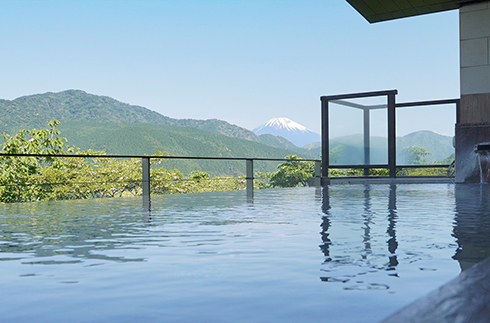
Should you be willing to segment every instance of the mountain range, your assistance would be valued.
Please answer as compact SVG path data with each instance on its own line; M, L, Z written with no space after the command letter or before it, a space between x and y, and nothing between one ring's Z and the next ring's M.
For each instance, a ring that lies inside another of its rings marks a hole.
M449 163L447 159L454 159L454 149L452 145L452 137L438 134L431 131L424 130L411 133L401 137L396 137L397 165L410 164L406 154L403 148L413 146L422 148L431 153L423 158L427 163L440 162ZM333 138L329 142L330 154L330 163L341 165L354 165L363 164L364 160L364 148L363 135L359 134ZM387 151L387 138L374 136L370 138L370 148L371 164L386 164L388 156ZM308 145L301 147L306 150L312 155L318 156L321 155L321 142Z
M55 119L63 123L68 122L92 122L126 124L138 124L142 123L168 125L197 128L210 132L222 134L226 136L245 139L258 142L261 140L250 130L233 125L225 121L215 119L207 120L185 119L173 119L146 108L121 102L109 97L90 94L80 90L68 90L57 93L48 92L48 93L25 96L12 100L0 100L0 107L2 114L0 125L0 132L4 131L8 133L16 132L21 129L26 129L43 127L51 120Z
M0 100L0 108L3 112L0 121L0 133L14 134L21 129L45 128L50 120L54 119L61 122L59 128L62 137L67 137L69 145L74 145L83 149L105 150L109 154L152 154L157 151L164 151L174 155L186 156L283 158L288 155L295 154L303 158L313 158L308 153L283 138L270 135L257 135L251 131L220 120L173 119L143 107L126 104L105 96L98 96L78 90L69 90L57 93L49 93L26 96L12 100ZM168 168L177 168L185 174L193 170L207 171L212 175L239 175L245 172L244 162L222 162L198 160L167 160L164 166ZM257 162L253 165L257 171L268 172L276 170L277 162Z
M151 154L157 151L165 151L173 155L193 156L254 157L283 158L288 155L294 154L304 158L319 158L321 153L321 143L313 140L319 140L319 135L287 118L275 118L251 131L221 120L174 119L140 106L126 104L109 97L90 94L80 90L69 90L64 92L39 94L21 97L14 100L0 100L0 107L2 114L0 121L0 132L12 134L21 129L44 128L50 120L55 119L61 121L61 136L68 138L68 143L84 149L105 150L110 154ZM414 133L397 139L398 146L419 146L432 153L426 160L441 160L447 157L454 151L451 144L451 138L427 131ZM244 166L239 162L223 162L191 160L168 160L164 166L168 168L177 168L185 174L195 169L206 171L213 175L223 174L236 175L244 173ZM337 160L338 165L357 161L363 150L361 134L346 137L330 139L331 160ZM373 164L377 158L383 159L386 154L386 138L373 138L371 142L372 148L371 154ZM256 171L274 171L277 163L267 162L256 162ZM304 141L310 144L299 147Z

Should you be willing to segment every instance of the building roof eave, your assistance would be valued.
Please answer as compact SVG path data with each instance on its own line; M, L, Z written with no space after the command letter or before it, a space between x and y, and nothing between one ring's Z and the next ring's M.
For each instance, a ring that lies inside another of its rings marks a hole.
M414 16L457 9L466 4L486 1L484 0L420 0L416 1L412 0L347 0L347 2L359 12L365 19L371 23L379 22Z

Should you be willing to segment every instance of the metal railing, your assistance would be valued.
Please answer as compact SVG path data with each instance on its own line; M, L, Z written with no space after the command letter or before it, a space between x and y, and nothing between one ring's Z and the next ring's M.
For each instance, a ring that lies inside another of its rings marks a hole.
M76 158L81 158L85 159L90 158L103 158L126 159L141 159L142 165L142 182L143 208L146 210L150 210L151 202L151 196L150 189L151 185L150 170L150 159L176 159L199 160L241 161L246 161L246 178L246 185L247 197L253 197L254 184L254 161L270 161L285 162L295 160L293 161L306 162L315 162L315 169L314 182L316 187L321 187L321 160L315 159L298 159L276 158L270 158L222 157L208 157L186 156L181 156L163 155L159 156L137 155L106 155L84 154L23 154L17 153L13 154L7 153L0 153L0 156L9 157L37 157Z

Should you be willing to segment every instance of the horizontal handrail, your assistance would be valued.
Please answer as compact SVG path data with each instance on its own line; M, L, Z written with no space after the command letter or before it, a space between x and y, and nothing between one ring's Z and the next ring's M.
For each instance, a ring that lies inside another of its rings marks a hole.
M366 165L342 165L332 164L334 165L329 165L328 168L344 169L349 168L357 169L364 168L388 168L389 166L388 164Z
M446 99L442 100L438 100L422 101L413 102L395 103L395 108L399 108L416 107L434 105L456 104L460 104L460 99ZM371 105L364 105L348 101L340 100L328 100L330 102L350 107L361 109L361 110L366 109L372 110L379 109L386 109L388 108L387 104Z
M101 155L79 154L23 154L17 153L13 154L7 153L0 153L0 156L23 157L58 157L81 158L136 158L175 159L192 159L215 160L236 160L281 161L310 161L317 162L322 161L319 159L301 159L273 158L251 157L211 157L183 156L163 155L159 156L143 155ZM333 164L328 166L331 168L341 169L350 168L357 169L364 168L389 168L388 164L355 165L339 165ZM397 168L446 168L450 166L450 164L426 164L422 165L396 165Z
M440 100L422 101L414 102L396 103L395 106L396 108L409 107L414 107L423 106L434 105L455 104L459 104L460 100L461 99L446 99L444 100Z
M383 91L365 92L359 93L345 94L335 95L325 96L321 96L320 99L322 101L326 101L344 99L351 99L358 98L371 97L378 96L391 95L395 95L399 92L396 90L385 90Z
M387 104L371 105L368 106L360 104L342 100L331 100L328 102L330 102L346 106L363 110L368 109L368 110L383 109L387 109Z
M358 169L371 168L369 169L378 168L389 168L389 164L368 165L337 165L333 164L335 165L329 165L329 168L342 169ZM446 168L450 166L450 164L426 164L422 165L396 165L396 168Z
M25 157L53 157L86 158L141 158L164 159L192 159L215 160L241 160L274 161L322 161L319 159L301 159L275 158L253 157L210 157L184 156L162 155L157 156L155 155L102 155L80 154L40 154L4 153L0 153L0 156Z

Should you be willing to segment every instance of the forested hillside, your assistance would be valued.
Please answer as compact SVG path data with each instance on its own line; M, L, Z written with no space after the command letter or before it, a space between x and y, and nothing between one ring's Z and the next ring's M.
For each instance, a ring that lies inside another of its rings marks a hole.
M406 147L412 146L421 147L432 154L425 157L427 162L434 162L444 160L452 154L454 154L454 148L452 144L452 137L438 134L431 131L418 131L406 135L402 137L397 138L397 150L400 152ZM397 156L399 165L406 162L405 157L402 152Z
M80 127L77 131L77 136L91 137L91 133L83 133L83 129L87 129L86 124L91 122L111 124L154 124L196 128L209 132L235 138L240 138L270 146L287 150L311 158L313 155L309 151L296 146L283 137L270 135L258 135L247 129L229 123L225 121L214 119L205 120L189 119L176 119L165 116L144 107L126 104L109 97L90 94L80 90L69 90L57 93L48 93L25 96L12 100L0 100L0 107L2 114L0 121L0 133L5 132L12 135L21 129L43 128L51 120L57 120L61 122L64 129L69 129L66 125L70 123L70 127L77 127L80 122ZM73 136L72 140L77 140ZM130 142L130 138L125 139Z
M68 143L84 149L104 150L109 154L132 154L137 155L152 154L158 151L164 151L177 156L222 157L254 157L283 158L296 152L289 150L273 147L243 139L230 137L193 128L164 125L144 124L108 124L92 122L65 122L58 127L62 136L68 138ZM163 164L166 169L178 168L182 173L187 174L194 170L200 170L208 172L212 175L236 175L245 173L245 161L172 160L168 160ZM254 167L256 171L267 172L275 171L277 162L255 162ZM301 155L301 157L309 158L309 156Z
M85 122L94 121L104 123L131 124L145 123L192 127L215 133L219 133L231 137L241 138L259 142L259 137L249 130L230 124L225 121L213 119L209 120L179 119L169 118L149 109L139 106L126 104L109 97L90 94L80 90L68 90L57 93L48 93L25 96L12 100L0 100L0 108L2 112L0 123L0 132L15 133L21 129L43 128L51 120L57 120L63 123L70 122Z

